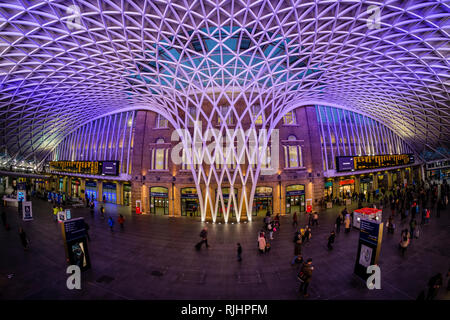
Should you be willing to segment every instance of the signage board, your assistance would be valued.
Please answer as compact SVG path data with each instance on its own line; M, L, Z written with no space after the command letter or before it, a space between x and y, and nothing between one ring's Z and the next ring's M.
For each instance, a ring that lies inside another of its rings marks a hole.
M102 164L102 175L110 175L115 176L119 175L119 161L103 161Z
M17 201L25 201L25 191L21 190L17 191Z
M22 208L23 220L26 221L33 220L32 209L32 202L30 201L23 201Z
M357 254L354 271L359 277L365 280L370 276L367 272L367 266L374 265L378 264L378 260L381 248L383 228L383 223L379 223L374 220L367 220L361 219L360 224L360 234L358 247Z
M336 169L338 172L347 171L352 171L383 168L399 166L411 164L415 163L414 154L399 154L397 155L385 155L363 156L336 156Z
M62 228L62 232L66 254L67 262L71 265L75 265L79 266L82 271L89 269L91 266L90 258L88 248L88 243L86 237L86 230L85 225L84 218L75 218L77 219L66 220L61 224Z

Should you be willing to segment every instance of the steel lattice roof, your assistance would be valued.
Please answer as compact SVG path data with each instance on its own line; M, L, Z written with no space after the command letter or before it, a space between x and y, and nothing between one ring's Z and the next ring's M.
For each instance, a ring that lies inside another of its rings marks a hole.
M264 107L281 114L295 105L316 104L337 106L365 114L388 126L420 152L427 148L449 147L450 143L449 57L450 1L277 1L273 0L223 1L192 0L178 1L43 1L9 0L0 4L0 130L2 137L0 144L12 158L41 160L74 128L102 115L145 106L162 113L176 126L184 126L180 111L185 110L189 104L208 100L214 104L226 95L245 92L265 103ZM368 22L375 11L370 6L378 7L380 14L379 27Z

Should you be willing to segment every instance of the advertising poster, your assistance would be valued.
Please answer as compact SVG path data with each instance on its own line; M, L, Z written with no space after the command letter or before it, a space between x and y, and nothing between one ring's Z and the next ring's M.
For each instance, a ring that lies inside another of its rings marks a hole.
M57 215L58 219L58 222L62 222L66 220L66 212L64 211L60 211L60 213L59 211Z
M371 265L372 253L373 249L369 247L363 244L362 243L361 248L359 261L360 265L361 265L367 268L367 267Z
M360 234L355 264L354 273L364 280L367 280L368 276L367 271L367 267L373 265L377 265L380 253L382 240L383 228L383 223L380 223L376 220L369 220L361 219L360 224Z
M86 236L86 226L83 218L77 218L68 220L62 222L62 233L64 242L64 246L66 251L66 256L68 264L75 265L79 266L82 271L84 271L91 268L91 264L90 259L88 248L88 244Z
M31 201L24 201L22 207L23 220L25 221L29 220L33 220L32 211L32 205Z

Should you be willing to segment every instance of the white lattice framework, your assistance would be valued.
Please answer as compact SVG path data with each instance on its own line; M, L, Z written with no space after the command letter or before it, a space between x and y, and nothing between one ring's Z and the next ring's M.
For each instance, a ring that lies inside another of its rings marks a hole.
M244 100L249 107L244 113L251 114L250 107L258 102L267 116L264 120L267 129L271 130L286 112L298 106L310 104L332 105L367 115L388 126L419 152L426 148L448 147L450 143L449 86L449 1L278 1L270 0L226 1L144 1L42 1L9 0L0 3L0 130L2 134L0 145L15 160L43 160L67 134L88 121L106 114L135 109L148 109L163 114L175 128L187 128L187 106L208 103L214 107L209 115L201 108L197 108L197 120L209 120L217 111L218 102L225 98L232 107L239 100ZM378 6L380 14L380 29L368 22L375 11L368 11L369 6ZM207 180L212 176L220 182L219 173L201 171L196 173ZM232 108L239 128L244 115Z

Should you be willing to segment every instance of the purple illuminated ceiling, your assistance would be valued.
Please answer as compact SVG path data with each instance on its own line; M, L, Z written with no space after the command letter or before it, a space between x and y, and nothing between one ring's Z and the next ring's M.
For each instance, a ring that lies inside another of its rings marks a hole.
M281 114L295 105L318 104L345 108L367 115L388 126L420 152L428 148L448 147L450 143L449 48L450 16L449 1L296 1L194 1L18 1L8 0L0 3L0 146L12 158L41 161L72 130L92 119L107 114L144 107L162 113L173 124L181 127L185 125L179 114L190 104L205 101L214 104L225 96L231 105L246 92L249 104L260 101L275 114ZM228 58L220 60L216 52L225 52Z

